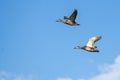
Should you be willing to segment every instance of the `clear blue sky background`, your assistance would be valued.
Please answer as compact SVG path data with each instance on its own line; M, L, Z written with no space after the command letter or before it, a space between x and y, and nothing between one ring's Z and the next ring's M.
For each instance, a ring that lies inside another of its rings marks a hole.
M55 80L59 77L71 77L75 79L80 78L88 78L99 73L98 68L97 70L98 65L105 63L113 63L115 57L119 55L120 51L119 45L120 37L120 0L76 0L72 1L68 0L1 0L0 3L0 71L7 71L16 74L30 74L38 76L37 80ZM101 35L102 39L96 43L100 52L98 53L92 53L82 50L75 50L73 49L77 44L82 46L87 43L88 39L93 36L98 36L96 35ZM74 9L78 9L78 15L76 21L82 25L76 27L72 27L63 23L59 23L55 22L58 18L63 18L63 16L68 16L72 13Z

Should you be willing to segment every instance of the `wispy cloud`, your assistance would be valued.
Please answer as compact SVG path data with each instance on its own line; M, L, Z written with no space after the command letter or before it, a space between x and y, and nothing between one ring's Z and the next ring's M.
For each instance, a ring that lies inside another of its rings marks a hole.
M57 78L57 80L73 80L75 79L69 78ZM76 80L86 80L81 78L79 79Z
M104 66L101 68L101 73L98 75L90 79L91 80L120 80L120 56L118 56L115 60L114 64L109 65L109 64L102 65Z
M57 80L74 80L71 78L57 78Z
M8 72L2 71L0 73L0 80L33 80L32 76L28 75L30 76L20 75L16 75Z
M102 65L99 67L100 71L100 74L92 77L93 78L83 79L79 78L81 79L77 79L78 80L120 80L120 55L118 56L116 57L118 58L116 58L114 63L112 64L107 64L107 63ZM75 79L69 78L59 78L56 80L75 80Z

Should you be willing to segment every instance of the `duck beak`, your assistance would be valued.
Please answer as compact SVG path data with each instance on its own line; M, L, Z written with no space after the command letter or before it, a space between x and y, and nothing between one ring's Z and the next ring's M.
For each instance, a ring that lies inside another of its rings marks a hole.
M75 46L74 49L77 49Z
M56 20L56 22L63 22L61 21L63 20L60 19Z
M76 47L73 48L75 49L80 49L80 46L76 46Z

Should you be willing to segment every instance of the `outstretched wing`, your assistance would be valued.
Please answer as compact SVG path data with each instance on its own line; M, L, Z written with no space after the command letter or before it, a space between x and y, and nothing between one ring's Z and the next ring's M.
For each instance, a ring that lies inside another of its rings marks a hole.
M77 11L76 8L69 18L72 22L76 22L75 21L77 15Z
M95 41L96 42L102 38L101 36L98 36L90 38L86 46L87 46L95 48L94 43L95 45Z

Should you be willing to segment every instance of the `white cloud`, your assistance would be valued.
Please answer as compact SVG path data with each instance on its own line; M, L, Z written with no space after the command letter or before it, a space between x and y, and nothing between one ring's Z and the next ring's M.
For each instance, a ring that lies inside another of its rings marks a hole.
M56 80L72 80L72 78L59 78Z
M120 80L120 56L119 56L115 59L115 63L110 65L107 64L103 65L102 69L101 70L101 74L98 75L90 79L91 80Z
M75 79L69 78L58 78L55 80L73 80ZM81 78L79 79L76 80L86 80Z
M80 78L82 79L77 79L80 80L86 80L84 79Z
M100 74L88 79L80 79L82 78L76 80L120 80L120 55L114 60L116 61L112 64L107 64L107 63L101 66L100 69ZM73 80L75 79L69 78L59 78L56 80Z
M1 71L0 74L0 80L33 80L32 76L27 76L21 75L17 75L3 71Z

